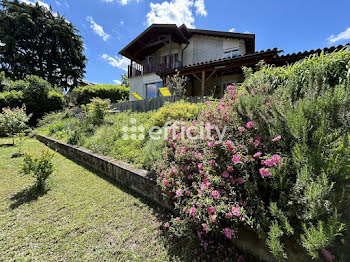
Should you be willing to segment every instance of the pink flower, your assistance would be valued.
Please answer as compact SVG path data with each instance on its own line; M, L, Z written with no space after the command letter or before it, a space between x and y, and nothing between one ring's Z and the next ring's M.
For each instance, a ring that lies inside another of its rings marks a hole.
M322 254L325 258L327 261L332 261L334 260L335 256L330 253L329 251L324 248L322 250Z
M267 177L272 176L272 172L268 169L263 168L259 169L259 171L262 177Z
M243 133L244 131L245 133L245 128L241 126L237 128L239 129L238 130Z
M212 142L208 142L208 146L211 147L215 146L214 145L214 143Z
M168 228L169 227L169 223L167 222L164 224L164 228Z
M232 142L230 141L226 141L225 144L225 146L230 147L232 147Z
M244 183L245 181L243 177L241 177L237 178L238 185L239 183L240 185Z
M179 152L182 154L186 152L186 147L182 147L181 151Z
M208 207L208 210L209 214L213 214L215 212L215 208L213 207Z
M191 217L192 215L194 217L196 210L196 208L191 208L189 213Z
M255 153L253 157L256 158L260 157L262 154L261 152L256 152L258 153Z
M185 213L187 209L185 208L183 208L182 213Z
M228 91L233 90L235 87L232 85L228 85L226 89Z
M209 230L207 226L205 225L207 224L202 224L203 230L204 232L208 232Z
M203 165L203 163L199 163L198 165L198 169L202 169Z
M211 102L209 101L205 101L205 104L209 106L211 105Z
M225 228L224 230L225 236L226 238L231 239L233 234L233 233L232 229L228 228Z
M178 197L182 196L183 190L182 189L178 189L176 192L176 194Z
M281 140L281 135L278 136L271 140L274 142Z
M180 217L176 217L175 220L177 221L181 221L181 218Z
M220 197L220 193L218 191L214 190L211 192L211 196L215 199L219 199Z
M224 171L222 175L224 178L228 178L229 177L229 173L226 171Z
M234 207L232 209L233 216L234 214L236 217L240 216L240 207L238 206Z
M273 163L275 162L270 159L266 159L264 162L265 165L269 167L275 166L273 165L276 163Z
M232 159L232 160L234 164L241 163L241 157L238 155L234 155Z
M254 148L256 148L260 145L260 141L256 140L255 140L253 144L254 146Z
M278 154L274 154L276 155L273 155L271 159L274 163L275 165L276 163L276 165L280 163L281 159L281 158Z
M201 239L201 233L198 229L197 232L198 239Z
M254 122L250 121L246 124L246 126L249 130L250 129L254 127Z
M211 215L210 217L210 221L213 222L215 222L217 217L216 215Z
M233 214L231 212L227 212L229 213L226 213L226 216L230 218L232 218Z
M229 172L233 172L233 167L229 166L227 168L228 173Z

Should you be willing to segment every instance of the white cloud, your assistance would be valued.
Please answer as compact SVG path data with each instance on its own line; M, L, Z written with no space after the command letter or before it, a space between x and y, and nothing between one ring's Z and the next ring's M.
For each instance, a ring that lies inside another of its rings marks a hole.
M235 28L231 28L230 30L229 28L229 32L235 32L237 30Z
M85 18L89 23L90 21L90 28L105 41L107 41L110 37L110 35L105 32L102 26L98 25L93 19L91 16L89 16Z
M350 38L350 27L349 27L344 31L342 32L337 35L336 36L332 34L328 39L330 43L333 43L344 40L349 40Z
M196 0L194 5L196 8L196 15L207 16L208 13L207 13L205 5L204 0Z
M177 24L178 26L184 24L190 28L194 28L194 24L195 20L193 14L193 4L194 4L192 0L172 0L169 2L165 1L160 4L151 2L150 5L151 10L147 15L147 22L149 26L154 23L167 24Z
M50 6L48 4L41 1L32 1L34 2L27 0L20 0L21 3L24 3L29 5L33 5L33 6L37 3L40 5L38 6L42 6L48 9L49 10L50 10Z
M120 21L120 24L123 25L124 25L125 22L124 21Z
M120 57L114 56L116 57L112 57L106 54L104 54L101 56L104 60L108 61L109 65L110 65L117 68L121 69L127 72L128 70L128 65L130 65L130 60L128 58L124 57L118 58Z
M57 6L61 6L62 5L59 1L55 1L55 2Z
M132 1L134 0L117 0L121 5L125 5L124 6L131 2ZM104 2L111 3L111 2L115 2L116 0L101 0ZM141 2L139 1L141 0L136 0L137 3Z
M117 85L121 85L121 81L119 80L113 80L113 82Z

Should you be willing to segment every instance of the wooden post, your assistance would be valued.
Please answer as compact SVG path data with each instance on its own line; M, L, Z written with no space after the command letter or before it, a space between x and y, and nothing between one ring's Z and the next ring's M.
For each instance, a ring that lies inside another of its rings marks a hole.
M170 70L172 67L172 39L170 34L169 39L169 64L168 66Z
M203 69L202 73L201 82L201 96L204 97L205 95L205 85L206 81L205 72Z
M133 74L133 70L132 66L133 64L133 60L130 60L130 73L129 78L134 76L131 74Z

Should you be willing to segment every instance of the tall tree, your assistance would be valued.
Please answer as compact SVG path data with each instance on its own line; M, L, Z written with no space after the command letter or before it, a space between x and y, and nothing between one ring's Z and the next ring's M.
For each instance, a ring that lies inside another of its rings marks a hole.
M82 39L75 27L62 16L37 3L33 6L16 0L12 1L5 0L1 0L2 9L0 11L0 70L4 71L7 77L14 79L22 79L27 75L37 75L43 78L52 84L62 88L66 88L70 86L71 79L76 83L78 79L82 78L85 72L86 58L83 53L84 49Z

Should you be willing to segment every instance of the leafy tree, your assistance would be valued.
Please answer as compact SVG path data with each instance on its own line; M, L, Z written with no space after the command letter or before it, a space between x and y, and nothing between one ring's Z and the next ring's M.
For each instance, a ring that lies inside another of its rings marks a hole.
M127 74L122 74L121 77L121 86L130 87L130 82L128 78Z
M4 108L2 114L0 114L0 125L6 134L12 138L13 146L15 143L15 135L16 135L23 132L28 128L26 123L27 123L30 117L31 116L27 116L26 112L24 107L20 108L18 108L12 109L8 108Z
M67 79L74 79L75 81L83 77L86 59L83 53L84 48L81 36L77 34L78 30L61 15L38 4L34 5L29 5L17 0L13 1L1 0L2 9L0 11L0 52L0 70L4 71L7 77L14 79L22 79L27 75L37 75L46 80L52 84L63 88L67 88Z

